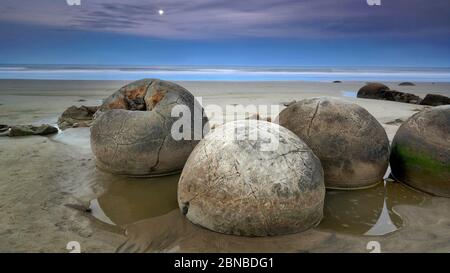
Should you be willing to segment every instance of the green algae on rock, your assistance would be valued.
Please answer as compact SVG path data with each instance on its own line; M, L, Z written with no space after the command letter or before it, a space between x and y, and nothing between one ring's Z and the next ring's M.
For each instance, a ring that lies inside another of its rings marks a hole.
M395 136L392 145L392 150L390 158L392 173L395 178L415 188L437 196L450 197L450 106L439 106L430 109L426 109L414 115L410 118L400 127Z

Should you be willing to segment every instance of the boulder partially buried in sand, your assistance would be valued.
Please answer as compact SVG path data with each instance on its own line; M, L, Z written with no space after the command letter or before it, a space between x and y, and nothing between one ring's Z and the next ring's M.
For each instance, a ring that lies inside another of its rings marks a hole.
M450 197L450 106L439 106L434 108L426 109L414 115L410 118L400 127L395 136L392 144L391 163L391 168L393 176L398 180L420 190L439 196Z
M421 102L421 98L411 93L407 93L394 90L390 90L386 85L379 83L369 83L363 87L358 91L357 96L359 98L386 100L399 102L417 104Z
M201 106L190 92L178 85L170 82L153 79L145 79L128 84L107 98L96 114L96 118L91 129L91 147L95 155L97 166L101 169L113 173L135 176L154 176L165 175L181 171L191 151L209 128ZM188 110L187 116L182 117L188 121L188 126L181 126L176 131L185 135L180 140L181 136L173 136L171 132L173 125L181 118L172 116L171 112L176 105L180 107L181 111Z
M325 191L321 163L308 146L290 131L276 124L258 120L242 120L228 123L215 129L200 142L191 154L181 175L178 187L178 202L182 213L192 222L214 231L222 233L249 236L261 236L285 234L303 231L318 224L322 217Z
M385 131L376 119L367 111L358 105L337 99L325 98L314 98L300 101L283 110L279 116L279 123L299 136L314 152L320 159L324 169L325 183L328 188L351 189L370 187L382 181L389 162L389 141Z
M435 106L446 105L450 105L450 98L443 95L435 94L427 94L420 104L423 105Z
M358 91L357 96L359 98L378 99L380 98L380 94L382 94L390 90L389 87L383 84L379 83L369 83L363 87Z

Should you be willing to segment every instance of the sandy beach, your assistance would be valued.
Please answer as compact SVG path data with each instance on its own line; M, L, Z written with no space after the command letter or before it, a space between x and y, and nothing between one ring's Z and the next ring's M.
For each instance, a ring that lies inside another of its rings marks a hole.
M0 137L0 252L70 252L66 248L68 241L80 242L82 252L167 252L171 251L198 252L274 251L279 252L369 252L366 246L369 241L378 241L386 252L450 252L450 199L429 196L393 182L360 192L327 192L325 218L318 227L300 234L265 238L244 238L217 234L190 224L178 213L176 201L177 176L158 179L138 179L109 175L96 169L89 142L89 128L75 128L61 131L56 135L9 138ZM391 141L402 121L425 107L420 105L356 98L356 93L366 82L300 82L280 81L240 82L188 81L178 83L202 99L203 105L278 105L281 112L284 103L318 96L338 97L358 104L366 109L383 125ZM55 124L60 114L71 105L100 105L100 101L128 82L120 81L0 80L0 124ZM418 83L414 86L398 86L398 82L387 82L391 89L412 93L422 97L429 93L450 96L450 83ZM367 232L379 223L385 235ZM224 117L211 117L211 125L223 123ZM274 119L279 113L270 113ZM341 205L340 213L335 209Z

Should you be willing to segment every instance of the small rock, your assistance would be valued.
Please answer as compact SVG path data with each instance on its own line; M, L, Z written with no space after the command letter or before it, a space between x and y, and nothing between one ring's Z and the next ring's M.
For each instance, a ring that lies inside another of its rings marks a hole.
M450 98L442 95L436 94L427 94L420 104L423 105L438 106L442 105L446 105L450 104Z
M13 137L19 136L38 135L46 135L53 134L58 132L58 129L52 126L47 124L44 124L39 126L29 125L17 125L9 127L9 130L3 130L2 136L6 136Z
M403 82L398 85L400 86L415 86L415 84L411 82Z
M342 83L342 81L338 80L334 81L332 82L334 83Z
M63 130L67 128L84 127L90 127L93 121L93 117L98 108L97 106L84 106L84 105L80 107L72 106L65 110L62 114L58 120L58 124L59 128Z

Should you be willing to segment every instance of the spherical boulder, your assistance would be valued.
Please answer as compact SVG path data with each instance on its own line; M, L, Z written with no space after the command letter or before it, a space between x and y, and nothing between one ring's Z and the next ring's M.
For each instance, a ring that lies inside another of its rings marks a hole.
M357 96L358 98L379 99L383 98L383 94L390 91L389 87L383 84L379 83L369 83L364 86L358 91Z
M355 104L338 99L326 98L313 98L300 101L284 109L279 115L279 123L299 136L314 152L320 158L324 171L326 188L347 189L354 189L371 187L382 181L389 163L389 141L384 129L374 117L365 109Z
M390 160L392 173L396 179L409 185L415 188L434 195L445 197L450 197L450 105L445 106L440 106L429 109L425 109L411 117L400 126L393 140Z
M201 106L190 92L178 85L170 82L154 79L144 79L126 85L105 100L95 115L95 119L91 129L91 147L96 159L97 167L105 171L117 174L123 174L131 176L159 176L180 172L192 150L209 128ZM172 116L172 111L175 106L181 106L180 110L187 110L187 116L180 114L189 124L180 128L182 136L173 136L173 127L180 117Z
M307 145L290 131L276 124L257 120L241 120L227 123L215 129L198 144L190 156L182 172L178 187L178 201L181 212L193 223L220 233L248 236L263 236L285 234L299 232L317 225L322 218L325 192L322 167L319 160Z

